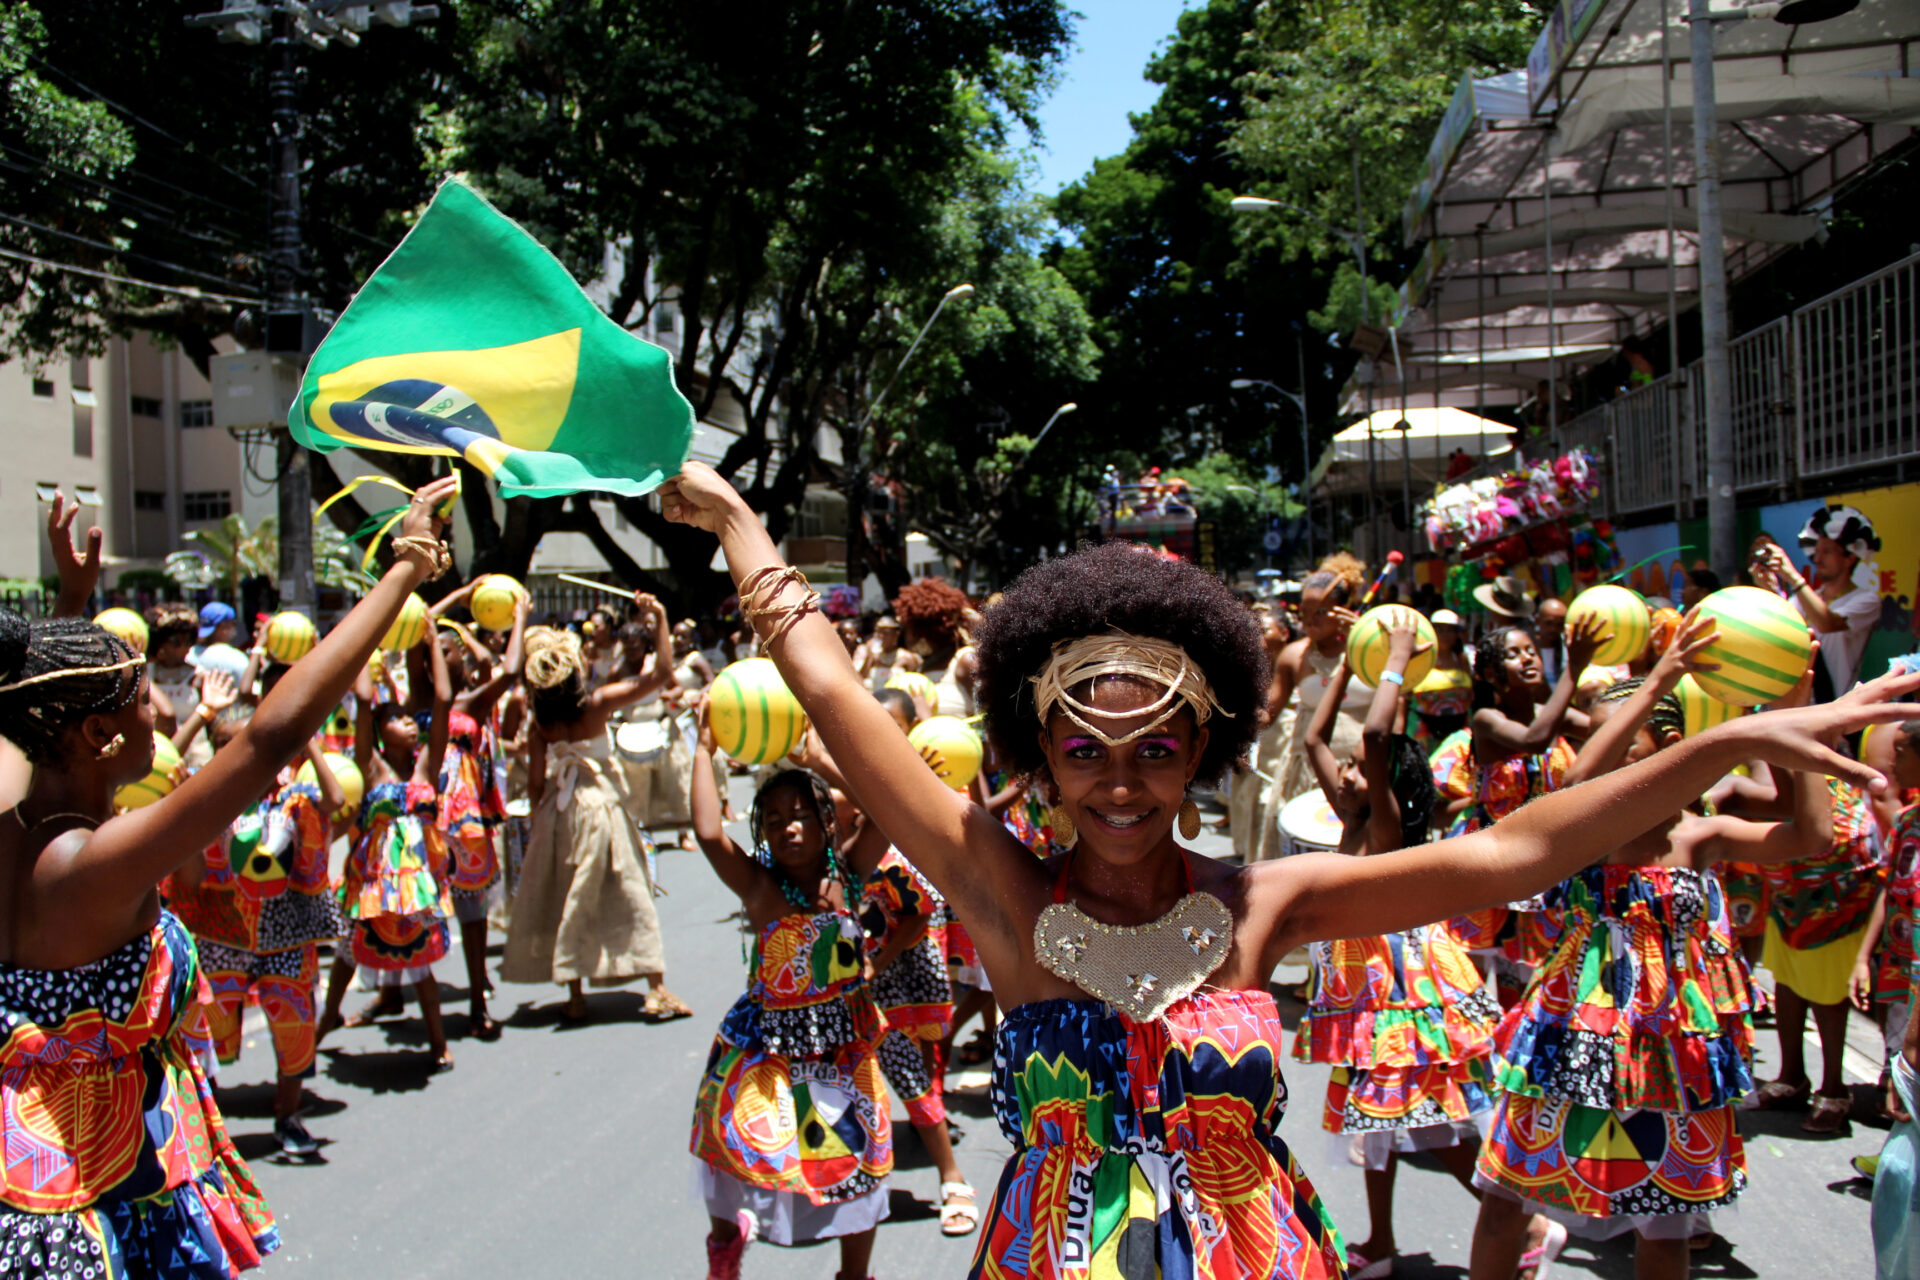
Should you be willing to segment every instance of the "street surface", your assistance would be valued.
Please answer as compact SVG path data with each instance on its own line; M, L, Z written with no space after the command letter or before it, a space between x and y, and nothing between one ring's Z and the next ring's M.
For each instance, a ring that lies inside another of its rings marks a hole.
M704 1277L706 1217L695 1195L688 1141L690 1110L715 1025L744 987L743 945L732 900L698 854L665 848L659 857L669 985L697 1010L695 1018L657 1026L638 1020L644 985L591 994L592 1024L572 1030L557 1022L562 989L500 984L491 1006L506 1032L491 1045L465 1039L464 971L458 949L438 967L458 1069L430 1076L418 1017L330 1036L309 1090L308 1126L326 1145L315 1163L282 1162L271 1138L272 1049L256 1013L250 1016L243 1059L222 1073L228 1126L277 1215L285 1246L266 1266L322 1280L379 1278ZM1738 1209L1715 1222L1734 1247L1696 1255L1695 1276L1856 1280L1872 1274L1866 1183L1854 1179L1847 1158L1879 1150L1885 1131L1868 1125L1875 1035L1856 1019L1848 1074L1859 1082L1852 1136L1821 1139L1800 1133L1795 1114L1743 1114L1752 1182ZM964 1276L977 1235L947 1240L937 1230L937 1178L897 1103L891 1219L879 1229L872 1270L878 1278ZM1398 1177L1399 1277L1464 1277L1476 1204L1436 1165L1415 1160ZM1350 1240L1367 1235L1361 1169L1329 1162L1329 1142L1318 1126L1326 1070L1295 1063L1287 1072L1294 1103L1282 1131ZM1010 1148L990 1119L983 1070L949 1077L949 1103L966 1132L957 1157L985 1203ZM747 1280L832 1277L838 1266L836 1245L791 1249L754 1245L744 1261ZM1631 1277L1631 1242L1585 1243L1574 1240L1554 1272L1560 1276ZM1771 1073L1776 1041L1763 1029L1757 1076ZM1283 992L1305 978L1291 965L1275 974ZM1201 851L1225 852L1226 841L1208 831ZM735 804L746 812L745 783L735 780ZM349 1011L370 998L354 992Z

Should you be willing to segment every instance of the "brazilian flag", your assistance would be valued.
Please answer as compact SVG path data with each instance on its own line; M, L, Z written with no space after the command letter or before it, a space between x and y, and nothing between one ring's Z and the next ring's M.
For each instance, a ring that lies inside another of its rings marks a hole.
M365 283L311 360L288 419L296 441L325 453L345 447L461 457L494 478L502 496L549 496L592 491L638 496L647 493L681 470L692 438L693 410L674 385L669 354L621 329L585 295L562 264L534 239L460 181L445 182L416 226Z

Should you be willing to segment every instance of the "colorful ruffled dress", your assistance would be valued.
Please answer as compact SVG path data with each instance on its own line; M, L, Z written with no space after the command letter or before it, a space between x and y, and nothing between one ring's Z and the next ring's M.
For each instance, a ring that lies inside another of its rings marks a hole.
M872 981L872 995L888 1027L877 1049L889 1087L901 1098L911 1122L917 1126L943 1123L946 1117L941 1074L930 1068L922 1046L940 1044L951 1029L953 1002L943 944L936 923L943 899L895 849L889 849L863 888L861 918L868 956L881 951L899 929L923 917L929 922L925 937L904 951Z
M464 922L484 919L489 888L501 877L491 831L505 816L504 803L481 725L469 714L456 711L449 713L448 738L441 768L439 810L436 822L446 841L450 860L450 886L455 917Z
M1881 1003L1898 1004L1908 1001L1915 962L1914 930L1916 910L1920 908L1920 805L1910 805L1900 812L1888 841L1885 920L1875 953L1873 999Z
M1859 949L1860 936L1869 921L1882 880L1881 845L1866 792L1831 777L1826 780L1832 805L1833 839L1829 849L1813 857L1762 867L1768 886L1768 917L1762 962L1779 982L1814 1004L1837 1004L1848 999L1848 983Z
M366 789L355 839L344 869L341 896L347 917L353 921L351 955L377 986L397 986L420 981L449 950L452 906L448 889L449 857L445 839L436 824L439 804L435 787L429 782L389 780Z
M730 1221L743 1209L753 1213L760 1237L782 1245L859 1233L885 1219L893 1154L889 1101L876 1050L885 1025L863 976L864 946L859 922L847 914L795 912L766 925L754 948L748 989L727 1013L715 1038L696 1101L691 1141L709 1214Z
M281 1078L311 1075L314 1065L318 943L338 939L345 927L330 878L329 855L332 828L315 783L298 781L291 769L282 771L274 789L254 807L238 816L220 841L205 850L205 876L190 889L171 877L164 890L174 913L195 937L212 998L205 1019L221 1065L237 1062L242 1046L242 1021L246 1005L252 1001L266 1017Z
M0 964L0 1014L6 1033L0 1056L0 1093L8 1151L0 1186L0 1271L10 1277L121 1280L226 1280L260 1264L280 1243L277 1229L244 1161L231 1145L203 1070L187 1045L206 999L193 941L178 919L163 911L154 927L96 962L56 972Z
M1448 832L1449 838L1488 827L1538 797L1560 788L1576 756L1574 748L1558 736L1547 750L1534 754L1511 756L1483 765L1468 755L1473 774L1473 803L1455 822ZM1541 911L1539 897L1525 901L1475 912L1450 922L1456 933L1472 951L1492 954L1495 958L1495 973L1511 1000L1513 990L1524 983L1553 946L1552 921Z
M1322 1127L1334 1134L1364 1134L1369 1167L1384 1168L1390 1152L1452 1146L1473 1135L1473 1121L1492 1109L1493 1035L1502 1014L1494 994L1449 926L1436 924L1382 936L1313 943L1309 1004L1298 1026L1293 1051L1297 1061L1333 1064Z
M1284 1027L1268 992L1202 989L1150 1023L1134 1023L1099 999L1053 999L1017 1005L999 1023L992 1090L999 1126L1014 1149L996 1189L969 1276L986 1280L1107 1280L1156 1275L1163 1280L1314 1280L1342 1275L1343 1245L1312 1186L1277 1132L1288 1094L1281 1073Z
M1656 1239L1693 1235L1709 1211L1732 1204L1748 1180L1732 1103L1752 1088L1751 988L1716 876L1688 868L1599 865L1585 868L1545 894L1547 909L1559 917L1559 941L1497 1033L1501 1098L1477 1165L1476 1184L1527 1203L1584 1235L1605 1237L1636 1229Z

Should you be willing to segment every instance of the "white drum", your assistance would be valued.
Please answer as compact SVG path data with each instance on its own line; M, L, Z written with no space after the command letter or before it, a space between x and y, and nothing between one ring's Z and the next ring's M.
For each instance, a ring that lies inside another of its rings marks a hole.
M1293 798L1282 808L1279 818L1282 857L1312 851L1332 851L1339 847L1343 826L1340 818L1318 788Z

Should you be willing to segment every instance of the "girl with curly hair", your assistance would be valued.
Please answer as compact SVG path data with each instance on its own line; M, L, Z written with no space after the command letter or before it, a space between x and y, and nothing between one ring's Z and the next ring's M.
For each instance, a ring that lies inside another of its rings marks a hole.
M613 987L644 977L650 982L643 1015L658 1020L690 1016L693 1010L664 986L664 954L647 865L648 841L628 813L622 773L614 757L609 723L616 712L647 697L672 678L669 666L591 687L589 660L576 634L545 626L526 631L524 679L530 690L529 793L533 811L528 842L515 891L501 973L504 981L565 984L570 995L561 1017L572 1024L588 1016L583 983ZM660 648L669 645L665 609L650 595L636 592L633 606L653 622Z
M902 625L904 646L921 659L920 670L938 684L963 643L963 615L971 608L965 594L941 578L924 578L904 586L892 601L893 614Z
M451 477L416 492L392 546L393 562L366 597L280 681L210 762L156 802L116 815L112 796L153 768L154 736L145 656L77 614L98 578L100 530L91 530L88 553L76 556L68 527L74 511L57 497L47 527L62 585L56 617L32 621L0 609L0 726L35 766L27 795L0 819L0 917L9 922L0 949L0 1011L10 1031L0 1055L0 1107L8 1117L63 1118L35 1126L36 1158L10 1165L0 1180L0 1212L10 1273L27 1277L233 1275L256 1266L279 1245L279 1233L246 1165L231 1143L192 1038L205 1034L200 1008L210 997L193 940L155 891L163 877L196 861L263 795L331 713L413 590L446 563L434 509L454 495Z
M1270 673L1247 610L1224 585L1193 565L1143 556L1123 545L1098 546L1030 568L982 626L980 692L988 733L1015 768L1051 779L1062 854L1038 860L991 815L944 786L862 685L801 574L785 565L757 516L711 468L692 463L661 490L665 517L717 533L749 618L864 809L945 897L968 927L1002 1008L993 1089L1003 1133L1015 1148L985 1216L973 1276L1054 1279L1107 1266L1179 1280L1337 1277L1344 1268L1339 1235L1281 1137L1283 1027L1267 981L1284 954L1311 941L1388 934L1536 893L1605 856L1696 796L1749 751L1792 768L1819 768L1883 788L1878 773L1825 747L1822 736L1913 714L1893 699L1920 688L1920 676L1889 677L1832 706L1751 716L1722 725L1574 791L1548 795L1488 830L1361 858L1317 853L1240 868L1189 853L1173 837L1200 827L1190 789L1215 783L1251 745Z

